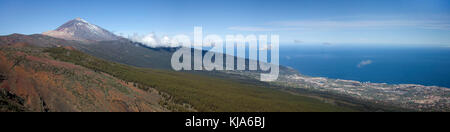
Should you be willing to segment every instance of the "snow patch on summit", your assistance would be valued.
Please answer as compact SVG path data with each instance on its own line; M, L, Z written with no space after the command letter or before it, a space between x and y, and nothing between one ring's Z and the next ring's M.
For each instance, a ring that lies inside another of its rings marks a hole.
M51 31L45 32L42 34L54 37L68 40L89 41L105 41L116 40L120 39L120 37L96 25L88 23L87 21L80 18L76 18L72 20L67 22L56 29Z

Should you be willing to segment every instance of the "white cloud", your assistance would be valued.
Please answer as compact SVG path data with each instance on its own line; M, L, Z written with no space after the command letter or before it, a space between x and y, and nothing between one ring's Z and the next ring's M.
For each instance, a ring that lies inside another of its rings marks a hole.
M273 22L269 24L274 26L295 27L299 27L312 28L316 29L319 28L323 29L338 28L376 28L399 27L413 27L425 29L431 29L450 30L450 24L448 21L440 20L349 20L345 21L329 20L311 20L307 21L285 21Z
M155 35L154 33L152 33L145 35L141 35L135 34L131 36L128 36L129 39L135 42L138 42L143 44L149 47L177 47L181 46L177 44L172 44L172 41L169 36L165 35L160 38Z
M162 37L161 40L161 44L167 45L171 45L170 44L171 39L166 35Z
M308 28L303 27L276 27L278 28L274 27L260 27L244 26L234 26L232 27L228 27L228 30L241 31L247 31L260 32L267 31L265 32L270 31L289 31L304 30Z
M141 40L142 42L149 45L157 45L158 43L158 38L153 34L148 34L144 36L141 38Z
M306 30L329 29L353 29L370 28L374 29L383 28L394 28L403 27L424 29L445 30L450 30L450 22L446 19L438 19L434 18L426 19L418 19L414 20L406 19L394 19L390 19L364 20L305 20L283 21L279 21L271 22L267 23L262 26L237 26L229 27L228 30L243 31L291 31Z
M255 27L239 26L233 26L235 27L231 27L227 28L230 30L241 31L273 31L273 29L269 28L259 27Z
M371 60L364 60L360 62L357 66L359 68L361 68L365 66L373 63L373 61Z
M269 50L270 48L268 45L268 44L264 45L259 45L259 50Z

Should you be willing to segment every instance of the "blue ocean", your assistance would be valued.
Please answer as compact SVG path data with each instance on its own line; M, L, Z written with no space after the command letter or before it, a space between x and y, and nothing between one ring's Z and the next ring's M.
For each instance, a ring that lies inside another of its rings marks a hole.
M405 46L381 46L329 45L320 44L316 45L295 45L284 45L280 46L280 64L291 67L297 70L302 74L309 76L362 81L363 82L370 82L396 84L420 84L428 86L438 86L450 88L450 47L436 47L414 46L409 47Z

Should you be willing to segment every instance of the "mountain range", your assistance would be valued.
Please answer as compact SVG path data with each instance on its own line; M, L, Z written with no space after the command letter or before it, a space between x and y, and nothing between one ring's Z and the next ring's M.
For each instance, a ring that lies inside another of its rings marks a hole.
M258 81L259 71L171 71L170 60L172 54L179 48L148 47L143 44L117 36L107 30L86 21L80 18L76 18L51 31L31 35L13 34L6 36L0 36L0 105L0 111L412 111L417 111L416 107L399 105L396 103L361 99L350 94L333 92L335 89L323 84L317 85L314 78L303 76L291 68L280 65L280 77L278 81L270 83ZM444 102L441 108L422 106L424 110L437 111L445 111L449 109L448 103ZM344 81L324 80L332 86L341 85L345 88L356 83L348 84ZM431 88L437 93L442 92L440 88ZM252 60L245 59L247 64ZM445 94L438 97L449 97Z

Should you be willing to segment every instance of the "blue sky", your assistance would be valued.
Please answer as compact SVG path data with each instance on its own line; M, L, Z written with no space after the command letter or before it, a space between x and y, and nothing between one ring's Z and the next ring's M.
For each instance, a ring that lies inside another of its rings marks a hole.
M335 43L417 45L433 45L450 46L450 0L299 0L295 1L291 0L182 0L143 0L139 1L135 0L0 0L0 35L15 33L29 34L38 33L54 29L69 20L79 17L114 32L127 35L136 33L141 34L154 33L158 36L166 35L170 36L180 34L192 34L194 26L202 26L205 34L217 34L221 35L232 34L279 34L281 43Z

